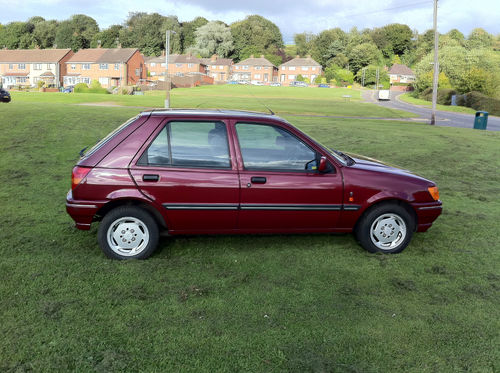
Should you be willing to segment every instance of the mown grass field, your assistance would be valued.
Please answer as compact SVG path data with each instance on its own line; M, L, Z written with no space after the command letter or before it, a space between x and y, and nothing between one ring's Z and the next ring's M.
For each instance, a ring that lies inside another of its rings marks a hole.
M22 95L13 94L13 103L0 105L0 224L3 241L0 247L0 372L138 372L458 372L496 372L500 370L500 227L500 172L500 133L377 120L295 117L287 119L328 146L381 159L412 170L439 183L445 212L427 233L416 234L410 246L400 255L371 255L362 250L351 235L245 236L211 236L162 238L158 252L147 261L114 262L105 258L96 244L96 225L89 233L76 230L63 205L79 150L97 140L141 109L77 106L67 102L49 103L47 96L25 102Z
M267 111L266 106L277 113L282 114L307 114L358 117L375 117L402 118L415 116L413 114L360 102L360 91L351 89L301 88L233 85L223 85L221 86L204 86L195 88L175 89L171 91L171 106L179 108L223 108L259 111ZM164 107L165 91L151 91L142 96L118 95L83 94L44 93L34 92L13 92L16 102L40 102L70 104L99 103L130 106L158 108ZM348 101L341 96L351 95Z

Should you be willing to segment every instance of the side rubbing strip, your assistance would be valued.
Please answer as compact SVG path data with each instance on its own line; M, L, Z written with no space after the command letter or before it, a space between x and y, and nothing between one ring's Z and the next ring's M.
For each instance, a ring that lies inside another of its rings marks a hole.
M163 207L170 210L237 210L239 205L226 204L163 204Z
M279 204L244 204L239 207L243 210L286 210L305 211L318 210L322 211L327 210L341 210L342 206L340 205L307 205Z
M343 208L343 210L348 211L356 211L360 209L362 207L359 205L344 205Z

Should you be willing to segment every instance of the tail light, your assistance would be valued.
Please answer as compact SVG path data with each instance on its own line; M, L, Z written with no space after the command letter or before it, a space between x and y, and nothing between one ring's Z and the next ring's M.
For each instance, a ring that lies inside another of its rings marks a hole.
M90 172L91 168L90 168L75 166L72 171L71 186L72 190L76 189L75 188L87 175Z

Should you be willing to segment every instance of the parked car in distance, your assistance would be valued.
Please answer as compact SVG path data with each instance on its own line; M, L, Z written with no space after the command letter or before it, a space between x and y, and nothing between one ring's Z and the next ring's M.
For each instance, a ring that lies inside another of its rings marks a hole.
M155 251L161 231L171 236L195 234L319 233L353 232L361 245L370 252L397 253L407 246L414 232L426 232L442 211L437 184L406 171L385 165L375 160L352 156L323 146L278 116L262 113L220 110L177 110L146 111L123 124L85 153L73 169L71 190L67 193L66 208L80 230L88 230L93 222L100 221L97 237L101 248L108 257L118 259L147 258Z
M228 81L227 84L230 84L235 85L239 84L239 82L234 80L230 81Z
M237 83L243 85L249 85L250 83L250 82L245 80L241 80Z
M292 81L289 86L292 87L308 87L308 84L306 82L302 81Z
M11 101L11 97L10 93L6 90L2 88L0 88L0 102L9 103Z
M388 90L379 90L378 93L378 100L390 100L390 91Z
M277 82L273 82L269 84L269 85L273 87L277 87L281 86L281 83Z
M251 84L254 85L258 86L262 86L266 85L264 82L260 81L252 81Z
M62 92L65 93L72 93L74 89L74 86L72 85L68 86L67 86L63 88Z
M328 84L320 84L319 83L318 88L330 88L330 85Z

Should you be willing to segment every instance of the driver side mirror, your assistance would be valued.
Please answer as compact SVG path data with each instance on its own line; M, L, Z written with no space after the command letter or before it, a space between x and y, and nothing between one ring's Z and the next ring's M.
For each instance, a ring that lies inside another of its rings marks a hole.
M319 163L318 170L321 173L327 171L327 160L325 156L322 156Z

